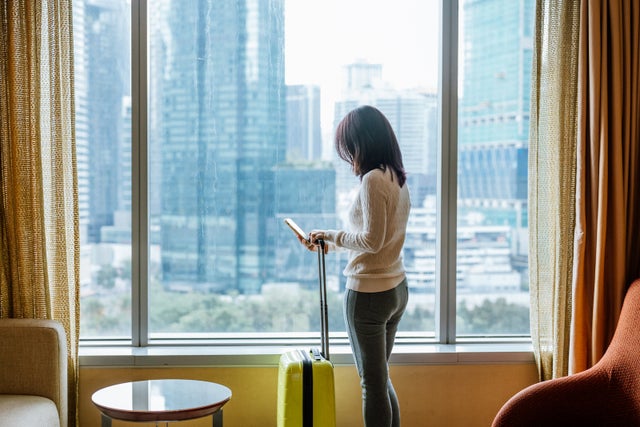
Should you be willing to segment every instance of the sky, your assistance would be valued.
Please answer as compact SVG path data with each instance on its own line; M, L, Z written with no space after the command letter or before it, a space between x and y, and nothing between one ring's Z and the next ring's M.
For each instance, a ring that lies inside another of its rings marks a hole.
M338 96L342 73L342 66L359 60L383 64L382 79L397 89L419 87L433 89L437 88L439 19L439 0L285 0L285 78L287 84L317 84L321 86L323 102L331 102ZM323 105L323 121L326 125L326 119L327 105Z

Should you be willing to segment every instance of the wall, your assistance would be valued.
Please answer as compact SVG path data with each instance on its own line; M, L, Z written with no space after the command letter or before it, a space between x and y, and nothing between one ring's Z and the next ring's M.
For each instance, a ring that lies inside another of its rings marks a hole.
M393 365L390 371L400 400L403 426L410 427L434 426L459 427L489 427L497 411L507 399L521 389L537 381L536 369L534 363L515 363L511 364L399 365ZM225 385L231 389L233 394L232 400L224 407L224 427L276 426L276 414L277 367L159 367L155 368L127 367L98 367L82 366L80 370L79 389L79 414L81 427L100 427L100 414L91 402L91 395L99 388L120 382L159 378L188 378L214 381ZM337 427L362 427L361 402L358 379L354 366L335 366ZM211 417L177 424L186 427L211 426ZM136 424L113 421L113 427L155 425L140 423Z

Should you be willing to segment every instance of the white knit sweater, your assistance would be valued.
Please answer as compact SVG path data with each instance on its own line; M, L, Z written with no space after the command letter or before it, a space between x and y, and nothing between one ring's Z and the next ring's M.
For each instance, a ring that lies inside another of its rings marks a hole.
M347 281L347 288L362 292L379 292L391 289L401 283L405 276L402 253L410 207L410 199L407 184L400 188L397 178L391 170L374 169L363 176L361 186L349 212L349 230L326 230L324 240L349 250L349 261L344 271Z

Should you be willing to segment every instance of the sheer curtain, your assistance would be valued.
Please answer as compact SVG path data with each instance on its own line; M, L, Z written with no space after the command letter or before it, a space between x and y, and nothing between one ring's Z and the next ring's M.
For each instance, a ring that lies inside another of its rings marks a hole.
M69 370L69 425L75 425L77 398L77 360L79 329L79 252L76 165L75 157L72 22L71 0L3 0L0 4L0 318L44 318L58 320L64 326L68 338Z
M541 379L553 378L585 370L597 362L605 351L614 332L626 289L640 274L640 158L638 124L640 120L639 75L639 3L631 0L584 0L580 2L541 1L537 3L533 74L530 144L530 272L532 315L531 320L533 345Z
M541 379L565 375L568 368L568 348L571 318L571 280L573 264L573 244L575 217L576 148L578 121L577 83L579 26L579 2L559 2L551 0L537 2L533 61L531 107L531 123L529 149L529 199L531 326L532 341Z

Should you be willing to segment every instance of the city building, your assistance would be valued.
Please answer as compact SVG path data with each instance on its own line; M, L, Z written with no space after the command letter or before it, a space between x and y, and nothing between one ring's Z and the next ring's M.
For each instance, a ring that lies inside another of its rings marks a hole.
M273 253L264 241L273 238L276 228L274 194L274 166L285 160L286 138L286 112L285 107L283 1L207 1L196 2L157 1L150 10L152 18L149 36L150 96L150 165L161 170L150 170L150 180L156 179L151 188L158 189L158 194L150 194L150 201L159 211L151 213L150 221L159 225L162 259L162 282L166 289L187 285L194 290L238 291L244 293L256 293L273 265Z
M320 87L316 85L287 85L287 160L314 160L321 159L322 155L322 136L320 122L320 110L321 106L320 99Z
M103 117L121 117L123 97L130 95L130 55L122 53L130 51L129 31L130 23L126 8L124 4L107 0L87 0L74 6L74 18L80 42L75 45L76 123L76 133L80 212L80 223L86 242L100 243L102 227L114 225L114 212L118 209L119 193L122 181L119 175L122 148L123 121L107 122ZM114 67L104 67L104 63L118 64ZM102 36L105 32L113 35L108 38Z
M460 46L463 50L463 62L460 66L463 84L460 95L459 112L459 124L458 199L463 213L465 207L475 211L485 211L487 220L502 224L506 223L516 228L526 227L526 220L528 151L533 18L535 2L531 0L505 2L492 0L483 2L465 1L463 15L464 39Z

